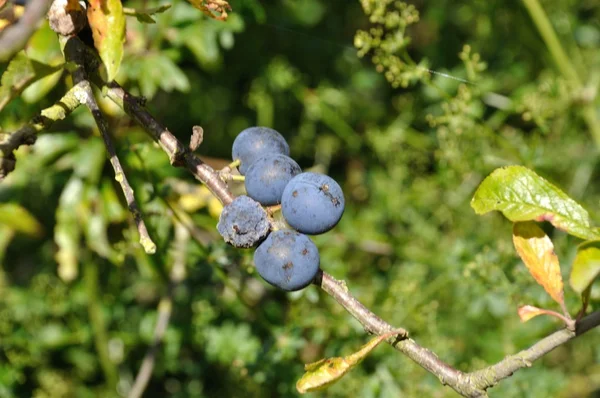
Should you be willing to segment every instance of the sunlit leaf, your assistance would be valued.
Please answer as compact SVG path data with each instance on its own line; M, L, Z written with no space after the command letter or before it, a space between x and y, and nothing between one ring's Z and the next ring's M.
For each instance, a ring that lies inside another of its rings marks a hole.
M96 185L92 183L88 183L84 186L84 190L81 205L81 222L88 247L102 257L107 259L114 263L118 263L116 254L110 244L108 239L106 219L104 217L100 193Z
M226 0L188 0L188 2L198 9L211 18L219 20L226 20L228 16L227 11L231 11L231 7Z
M21 206L15 203L6 203L4 204L0 204L0 224L8 227L14 230L34 237L38 237L42 235L43 229L41 225L31 213Z
M381 335L371 340L356 352L345 357L337 357L322 359L316 362L304 365L306 372L296 384L298 392L303 393L315 391L323 389L336 382L340 379L357 365L377 346L386 339L396 334L400 333L400 331L393 331Z
M28 57L34 60L53 67L61 65L64 61L57 34L50 27L48 23L44 23L33 35L29 40L25 51ZM58 83L62 75L62 69L56 72L40 79L34 82L22 92L22 99L29 103L36 103L46 96Z
M81 201L84 186L82 180L78 177L73 175L65 187L60 197L59 206L56 211L56 224L54 232L54 236L58 249L55 257L58 264L58 273L61 279L65 281L71 281L77 277L79 268L80 241L82 233L78 218L77 207Z
M97 137L93 137L89 139L81 142L74 154L74 163L73 168L76 175L93 185L97 184L100 180L103 167L107 160L106 155L106 151L104 145L103 140Z
M554 251L554 247L550 238L546 235L544 231L533 222L516 222L513 228L513 243L519 255L538 284L544 287L546 291L555 301L564 306L564 300L563 283L558 259Z
M162 6L141 10L129 8L123 8L124 14L128 16L132 16L136 17L139 22L144 23L153 23L157 22L151 17L156 14L162 13L171 8L171 4L167 4Z
M522 322L526 322L531 319L539 315L541 315L545 314L545 311L541 309L534 306L529 305L525 305L518 308L518 314Z
M128 214L123 206L122 206L118 196L113 185L109 181L105 180L102 182L101 193L101 197L103 208L103 216L107 222L111 223L122 222L126 220L128 216Z
M0 224L0 264L4 264L4 260L6 252L6 249L15 235L15 231L11 228ZM0 282L1 284L1 277Z
M30 59L24 52L20 52L12 59L6 71L4 72L0 81L0 111L13 99L19 96L23 90L33 83L47 76L60 70L62 66L50 66Z
M579 246L573 264L570 277L570 284L573 289L580 294L584 292L600 274L600 240L585 242Z
M106 68L108 81L113 80L118 72L123 56L123 47L125 36L125 17L120 0L90 0L87 11L88 21L93 33L94 44Z
M599 230L591 227L588 212L581 206L558 188L532 171L522 166L510 166L497 169L481 183L472 200L471 205L477 214L483 214L495 210L501 211L510 221L548 221L558 228L583 239L591 239L600 238Z

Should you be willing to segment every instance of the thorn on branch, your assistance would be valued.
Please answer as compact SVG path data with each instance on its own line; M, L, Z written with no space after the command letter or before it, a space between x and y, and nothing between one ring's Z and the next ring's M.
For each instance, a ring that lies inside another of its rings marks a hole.
M198 147L202 144L203 140L203 136L204 132L202 127L200 126L193 126L193 130L192 135L190 139L190 142L189 147L192 152L196 151Z

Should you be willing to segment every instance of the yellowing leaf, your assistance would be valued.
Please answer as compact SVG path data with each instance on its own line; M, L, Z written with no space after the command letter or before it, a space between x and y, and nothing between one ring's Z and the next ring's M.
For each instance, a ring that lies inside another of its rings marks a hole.
M600 240L585 242L579 246L573 264L570 277L570 283L573 289L581 295L591 284L600 273Z
M525 305L518 308L518 314L522 322L526 322L531 319L539 315L548 315L556 318L564 322L569 330L574 330L576 321L571 318L568 314L563 315L557 312L550 310L537 308L536 306Z
M296 387L299 393L304 393L323 389L336 382L357 365L378 345L383 341L388 338L399 333L404 332L404 330L396 330L381 335L371 340L356 352L345 357L337 357L322 359L316 362L304 365L306 372L297 383Z
M477 214L483 214L495 210L500 211L510 220L514 222L523 221L548 221L556 227L582 239L600 239L600 231L596 228L592 228L588 212L580 205L558 188L532 171L522 166L511 166L497 169L480 184L470 204Z
M228 16L227 11L231 11L231 7L227 0L188 0L188 2L198 9L211 18L219 20L226 20Z
M518 314L522 322L526 322L531 319L539 315L545 314L545 311L541 309L534 306L529 305L525 305L518 308Z
M554 248L550 238L546 235L544 231L533 222L516 222L513 228L513 243L519 255L536 281L543 287L549 295L564 308L564 300L563 283L558 258L554 252Z
M12 203L8 203L4 204L0 204L0 225L6 226L15 231L20 232L35 237L40 237L43 233L43 229L41 225L30 212L18 204Z
M93 33L94 44L105 66L107 73L107 77L109 81L114 79L119 69L122 60L123 52L123 45L125 37L125 17L122 6L121 0L90 0L87 11L88 21Z

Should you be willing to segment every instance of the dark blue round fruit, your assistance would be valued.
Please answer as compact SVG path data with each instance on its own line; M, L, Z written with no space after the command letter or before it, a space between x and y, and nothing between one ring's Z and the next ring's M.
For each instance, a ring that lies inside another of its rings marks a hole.
M344 193L338 183L329 176L310 172L304 172L291 179L285 189L282 196L282 214L289 225L300 232L308 234L320 234L328 231L337 225L343 214L345 207Z
M263 156L254 161L250 166L246 172L245 179L245 184L247 195L262 204L266 206L279 204L284 190L289 181L295 176L301 173L301 168L294 160L287 156L279 154Z
M275 130L267 127L251 127L242 131L235 139L232 148L232 156L233 160L240 160L239 171L243 176L254 161L259 158L271 154L282 154L288 156L290 152L289 145L281 134Z
M220 216L217 228L225 241L239 248L247 248L255 246L266 237L269 232L270 227L266 212L259 203L247 196L239 196L229 204L225 206Z
M287 291L295 291L304 288L313 281L319 269L320 259L317 247L307 236L292 230L280 230L272 232L269 236L256 250L254 254L254 261L258 272L268 283Z

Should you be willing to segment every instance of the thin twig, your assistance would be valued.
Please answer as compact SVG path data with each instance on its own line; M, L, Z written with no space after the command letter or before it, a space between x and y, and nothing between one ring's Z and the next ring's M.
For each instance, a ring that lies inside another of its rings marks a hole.
M28 4L22 16L15 24L4 29L0 34L0 62L7 62L14 54L23 49L28 40L37 28L40 22L44 18L54 0L31 0Z
M57 103L41 111L39 115L35 116L30 122L13 133L7 134L0 134L0 181L13 170L16 162L14 151L23 145L33 145L37 138L37 133L50 127L54 122L65 119L68 115L80 105L78 98L82 88L82 84L77 84L70 89Z
M486 390L508 377L521 368L530 367L533 362L559 346L578 336L600 325L600 310L589 315L576 323L576 332L565 328L557 331L539 341L527 349L515 354L508 356L501 361L486 368L468 373L461 372L441 360L431 351L417 344L414 340L407 338L392 345L398 350L431 373L437 376L443 384L448 385L460 394L466 397L479 397L486 396ZM339 303L369 331L374 334L382 334L395 328L384 321L365 307L357 299L353 297L344 283L323 272L322 276L317 282L324 291L330 295Z
M156 253L156 245L151 238L149 234L141 213L135 199L134 192L129 183L116 152L110 136L108 124L101 112L95 98L91 85L87 79L87 74L84 68L85 62L81 57L82 52L72 52L65 46L65 57L67 61L74 62L77 66L72 72L74 82L81 85L82 89L78 96L79 101L86 106L90 110L99 129L107 151L109 159L115 173L115 179L120 185L125 197L128 207L134 218L140 237L140 242L146 253L151 254Z
M136 98L128 93L114 81L105 85L104 91L108 97L124 109L126 113L140 124L162 148L168 155L171 163L175 166L185 166L197 179L205 184L213 194L225 205L233 202L233 196L229 190L228 186L220 179L212 167L203 162L186 148L167 128L163 126L150 115L139 103Z
M394 330L400 329L389 324L368 309L350 293L345 283L337 280L325 272L323 272L321 278L317 278L316 282L322 289L336 300L340 304L356 319L363 325L368 332L378 335ZM397 336L403 339L399 341L393 346L398 350L402 352L428 371L437 376L443 384L451 385L456 383L463 375L463 373L440 360L434 353L427 349L420 346L413 340L408 338L408 332L405 331ZM396 343L397 338L391 340Z
M170 274L170 279L168 289L166 295L159 301L157 322L154 330L153 343L149 348L143 360L133 385L128 395L128 398L140 398L147 387L151 377L158 352L168 326L172 311L173 301L173 292L176 287L185 277L185 260L186 246L189 240L190 236L186 227L179 223L175 223L175 243L173 249L173 265Z

